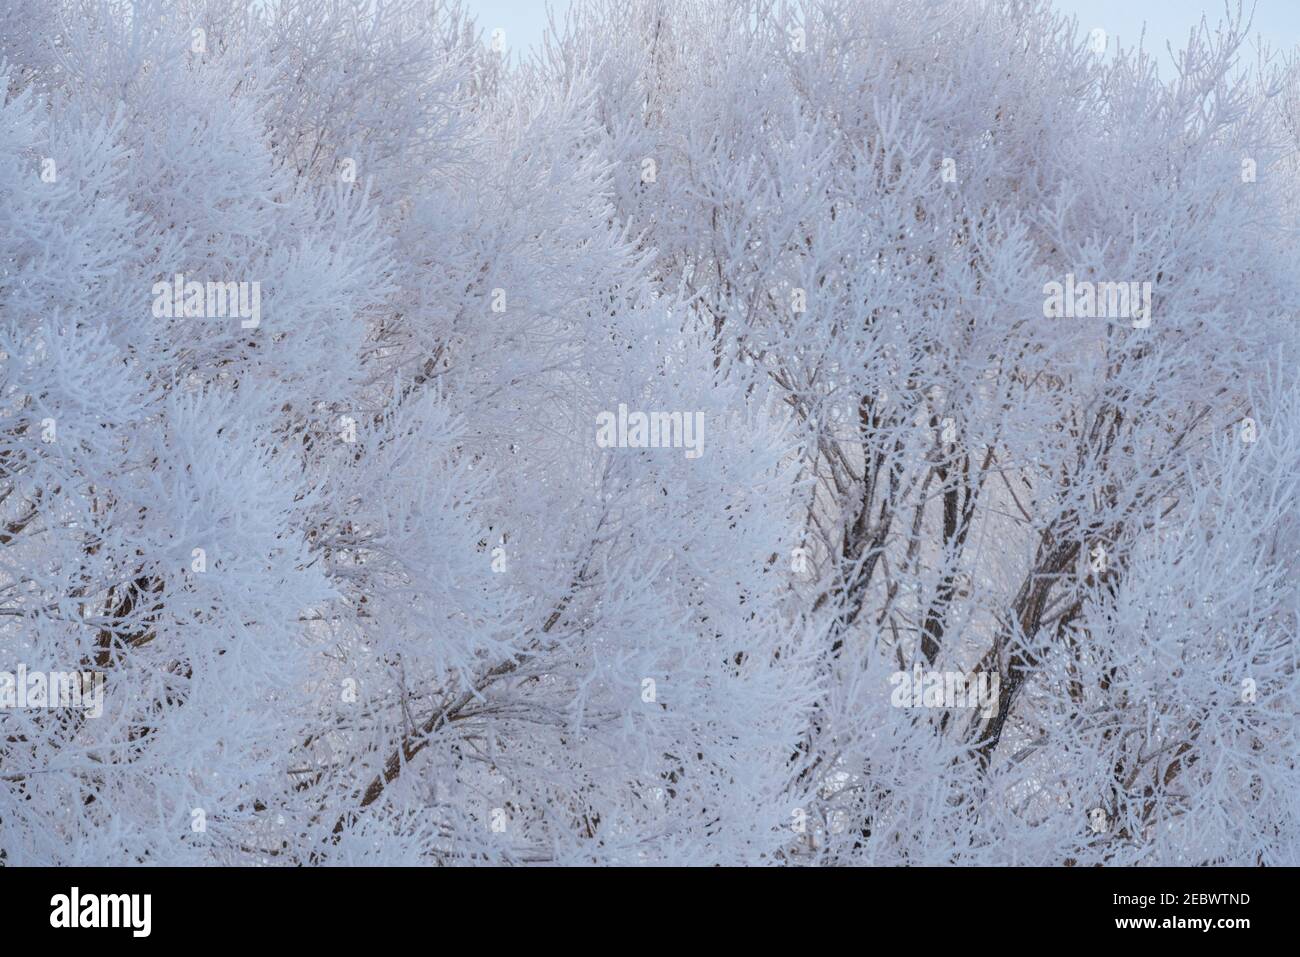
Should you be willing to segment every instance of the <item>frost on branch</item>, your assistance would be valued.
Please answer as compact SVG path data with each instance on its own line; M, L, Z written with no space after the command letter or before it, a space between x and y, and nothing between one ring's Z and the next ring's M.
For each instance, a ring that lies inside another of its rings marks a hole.
M1300 401L1294 369L1300 68L1249 51L1241 18L1195 34L1172 72L1138 48L1103 53L1045 2L897 0L577 2L533 56L518 58L452 3L247 4L233 1L8 3L0 54L0 860L7 864L1297 864L1296 655Z

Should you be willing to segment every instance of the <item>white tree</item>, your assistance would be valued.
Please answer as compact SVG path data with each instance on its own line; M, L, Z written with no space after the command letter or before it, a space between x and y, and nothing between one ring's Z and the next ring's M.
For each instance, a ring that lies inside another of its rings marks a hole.
M1294 366L1297 70L1265 59L1244 70L1242 18L1196 34L1168 80L1139 49L1099 56L1048 3L1017 0L596 0L577 4L532 60L503 57L453 2L16 1L0 12L23 27L0 41L0 669L103 675L103 710L0 706L0 857L5 863L450 864L1296 863L1296 522L1300 421ZM987 690L980 709L897 696L898 679L920 673L954 677L949 691Z
M817 778L826 834L808 842L814 859L902 862L1254 860L1290 856L1291 801L1251 803L1258 828L1227 853L1231 813L1195 816L1214 837L1176 854L1158 835L1214 785L1178 780L1210 745L1196 735L1213 701L1237 700L1241 673L1257 668L1258 623L1241 609L1242 645L1229 645L1206 623L1166 640L1204 650L1176 722L1157 733L1146 725L1152 698L1118 691L1115 674L1092 672L1106 705L1144 732L1132 755L1116 760L1114 737L1080 723L1088 689L1058 680L1099 655L1155 643L1148 631L1113 631L1113 603L1150 601L1149 613L1167 619L1193 597L1191 543L1172 531L1198 512L1196 494L1225 464L1215 443L1273 416L1254 402L1265 393L1285 419L1295 298L1293 142L1271 112L1277 71L1238 78L1242 20L1194 35L1171 82L1161 83L1141 50L1101 58L1045 3L660 3L584 5L548 51L551 74L564 87L585 68L598 74L608 154L626 174L619 209L644 240L665 290L683 282L713 331L718 364L761 401L789 406L802 426L807 534L817 571L796 614L829 619L821 701L800 748L801 779ZM999 676L998 704L987 716L916 718L888 709L886 678L913 667ZM1045 318L1047 283L1150 283L1149 313ZM1264 714L1252 717L1273 778L1293 770ZM1253 478L1255 495L1289 475L1285 451ZM1266 545L1257 537L1232 537L1232 550L1252 564ZM1294 704L1288 669L1272 702L1285 712ZM1054 781L1064 755L1089 781ZM1089 811L1104 809L1110 841L1099 841ZM652 185L634 179L645 157L658 165ZM1139 555L1154 556L1162 575L1136 570ZM1157 603L1145 590L1178 585ZM1131 808L1122 831L1116 801Z

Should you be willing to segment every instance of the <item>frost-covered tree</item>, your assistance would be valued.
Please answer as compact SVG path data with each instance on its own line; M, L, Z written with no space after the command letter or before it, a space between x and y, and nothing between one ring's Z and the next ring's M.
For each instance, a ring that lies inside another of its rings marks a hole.
M577 3L533 58L505 57L456 3L415 1L13 0L0 60L0 674L76 672L101 709L0 704L0 859L9 864L451 864L1296 863L1296 589L1300 417L1294 354L1297 154L1295 65L1246 56L1243 18L1193 35L1170 77L1143 50L1097 50L1046 3L1021 0L594 0ZM981 708L899 694L899 681L934 673Z
M547 50L547 69L563 89L589 71L599 76L606 151L621 170L621 215L639 234L664 292L683 285L712 335L717 364L755 402L791 410L801 442L804 580L795 583L794 619L824 629L820 696L792 762L819 826L792 855L829 862L1178 862L1294 860L1296 804L1274 791L1295 771L1285 730L1295 718L1294 670L1284 662L1295 633L1292 552L1272 544L1288 509L1294 319L1294 127L1277 121L1282 76L1268 64L1246 71L1243 19L1195 34L1167 82L1142 50L1102 51L1044 3L616 3L582 6ZM887 678L914 668L999 677L996 704L984 714L890 708ZM1079 281L1149 290L1147 313L1049 309L1049 287ZM1186 616L1215 605L1194 567L1244 600L1225 620ZM1136 662L1156 659L1180 678L1173 689ZM1231 745L1203 730L1226 722L1241 731Z

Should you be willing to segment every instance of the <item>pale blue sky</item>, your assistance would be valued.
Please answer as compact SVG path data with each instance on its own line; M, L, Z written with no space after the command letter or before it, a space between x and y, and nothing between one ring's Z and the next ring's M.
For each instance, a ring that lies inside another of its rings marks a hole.
M1057 8L1078 18L1082 30L1086 32L1096 27L1104 28L1113 41L1117 35L1125 45L1135 45L1145 23L1147 31L1146 48L1163 52L1167 41L1177 49L1185 45L1190 30L1205 16L1212 23L1225 18L1225 0L1055 0ZM1283 51L1300 43L1300 0L1257 0L1254 6L1253 28L1275 51ZM1248 16L1252 3L1247 0L1242 5ZM1236 8L1238 0L1232 0L1232 9Z
M1225 0L1055 0L1059 9L1077 16L1083 33L1099 27L1106 30L1112 41L1118 36L1125 44L1136 43L1144 23L1147 27L1147 48L1163 51L1167 40L1179 47L1185 42L1188 32L1204 13L1212 22L1222 16ZM467 0L469 9L476 15L486 35L498 27L505 30L507 48L521 54L540 40L546 25L545 0ZM1300 0L1258 0L1255 7L1254 27L1275 49L1291 48L1300 42ZM567 8L571 0L550 0L558 11Z

